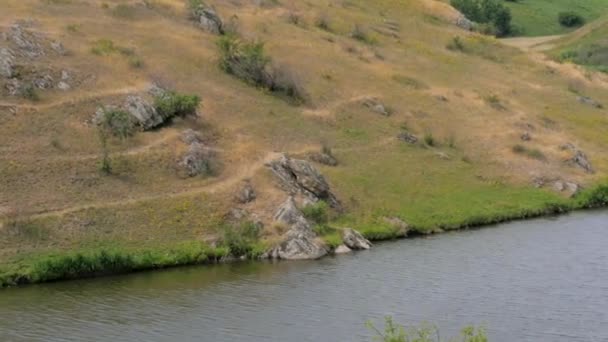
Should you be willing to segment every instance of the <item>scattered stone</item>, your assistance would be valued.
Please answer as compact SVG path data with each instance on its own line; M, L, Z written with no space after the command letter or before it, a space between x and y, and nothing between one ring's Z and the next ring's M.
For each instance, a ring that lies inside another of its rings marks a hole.
M36 88L43 89L49 89L53 87L54 83L53 77L48 74L42 76L35 79L34 79L33 83Z
M22 82L15 78L11 78L5 85L5 87L10 95L13 96L17 96L21 94L22 90Z
M126 99L124 106L124 109L132 115L136 119L138 123L144 130L148 130L156 127L162 124L164 120L160 114L156 110L152 105L139 96L130 95Z
M0 76L7 78L12 78L14 75L14 56L11 50L7 48L0 48Z
M238 192L235 197L235 198L238 203L245 204L249 203L255 200L257 197L255 190L249 181L246 181L244 185Z
M224 217L226 221L234 223L241 222L245 220L250 217L250 213L246 210L241 208L232 208Z
M203 141L202 137L200 133L191 129L186 129L181 133L180 138L181 141L189 145L195 143L202 143Z
M372 111L376 113L380 114L384 116L390 116L391 112L384 104L380 103L377 99L373 98L369 98L367 99L366 99L362 102L364 106L368 108Z
M451 159L450 155L444 152L443 152L440 151L435 153L436 156L443 160L449 160Z
M350 228L346 228L342 230L342 237L345 247L346 245L349 249L356 250L366 250L372 248L372 243L364 237L362 234L355 230Z
M410 228L410 226L404 221L397 217L384 217L383 220L390 225L396 229L399 235L404 237L408 235Z
M532 181L533 186L536 188L540 188L544 187L547 182L547 179L544 177L535 177Z
M291 227L293 229L295 226L299 230L305 231L310 230L310 232L314 234L314 232L312 232L312 228L308 222L305 218L303 214L298 208L296 204L293 196L290 196L279 208L275 214L274 219L276 221L284 224Z
M316 152L309 155L309 159L314 162L329 166L335 166L339 165L337 160L334 156L327 153L320 152Z
M404 132L398 133L400 134L396 137L400 140L410 144L415 144L418 142L418 138L414 135L406 131L402 131Z
M468 31L472 31L475 27L475 23L467 18L463 15L461 15L455 20L454 24L458 27Z
M332 192L329 185L325 179L315 167L307 161L303 160L292 159L283 154L280 158L269 163L269 166L284 188L292 194L300 193L314 202L321 200L326 201L332 208L340 210L342 206L336 197Z
M574 144L570 143L566 143L559 146L560 150L564 151L567 150L575 151L576 150L576 146Z
M212 173L212 167L211 162L215 156L213 152L200 143L194 143L189 146L188 150L179 163L179 165L186 173L188 177L192 177L200 175L206 175Z
M352 251L350 248L343 244L341 245L339 245L334 251L335 254L344 254L351 253Z
M51 47L57 54L62 55L66 55L67 52L66 51L62 43L58 41L52 41L50 45Z
M44 55L44 51L42 47L38 42L36 37L32 34L24 30L22 26L18 24L14 24L10 27L6 37L21 49L19 50L26 56L32 58L38 57Z
M586 155L583 151L579 150L576 150L573 157L570 160L571 163L576 166L582 169L586 172L592 174L590 173L594 173L594 170Z
M524 133L520 136L520 139L523 141L530 141L532 138L530 133L528 132L526 132Z
M439 101L443 102L447 102L449 101L447 97L443 95L437 95L436 98Z
M211 33L216 34L224 34L224 27L222 20L214 9L201 3L197 9L195 9L193 14L200 27L204 30Z
M64 81L60 81L57 85L57 88L61 90L66 91L70 89L71 89L71 87L68 83Z
M580 190L580 186L579 185L575 183L558 180L553 183L553 189L558 192L566 192L569 197L573 197L577 195L578 194Z
M61 80L64 81L68 81L70 78L70 73L66 70L62 70L61 73Z
M147 91L148 93L149 94L154 97L159 97L164 96L167 92L167 90L156 83L152 83L149 87Z
M593 107L600 109L603 108L603 105L595 100L591 98L584 96L577 96L577 101L583 104L592 106Z

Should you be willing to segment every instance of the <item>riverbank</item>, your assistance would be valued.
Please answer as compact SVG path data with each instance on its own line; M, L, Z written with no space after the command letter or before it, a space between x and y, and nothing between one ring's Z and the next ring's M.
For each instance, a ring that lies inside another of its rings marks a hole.
M246 246L247 256L236 257L232 255L230 248L225 246L213 247L201 242L192 241L170 246L159 246L155 248L136 248L102 247L70 252L60 252L51 254L27 256L0 270L0 287L5 287L37 283L95 277L189 265L218 263L246 259L259 259L269 245L258 242ZM412 227L408 234L387 224L360 227L361 233L371 241L380 241L434 234L461 229L480 227L504 222L534 218L571 212L571 211L604 207L608 205L608 185L601 185L594 188L584 191L573 199L550 203L534 208L502 213L498 215L472 216L456 225L452 223L438 226L431 230L419 227ZM335 248L335 233L324 237L329 246Z

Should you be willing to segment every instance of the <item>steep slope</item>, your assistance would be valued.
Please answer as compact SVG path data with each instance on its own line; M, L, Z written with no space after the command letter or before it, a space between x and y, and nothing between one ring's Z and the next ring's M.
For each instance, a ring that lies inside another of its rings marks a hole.
M14 64L24 85L50 75L53 88L22 91L22 96L10 95L11 81L5 77L0 102L0 215L4 215L0 238L0 264L28 264L40 255L98 248L165 248L189 241L218 242L227 213L236 206L253 213L266 224L263 238L270 244L281 231L271 220L275 210L286 197L265 165L282 151L302 158L326 145L332 149L339 166L318 165L346 209L336 220L336 227L351 226L373 233L389 217L398 217L422 232L536 214L565 202L570 192L557 184L571 183L589 188L605 179L608 166L607 111L582 100L580 96L607 104L606 83L601 77L585 77L495 40L460 30L453 23L458 14L443 3L430 0L411 2L393 0L365 1L209 1L224 20L245 39L265 41L265 53L290 73L308 94L309 102L298 106L228 75L219 68L218 36L205 31L189 20L185 3L177 0L149 1L67 1L7 0L0 15L0 29L8 35L0 44L14 51ZM154 84L203 97L198 116L174 119L171 123L124 140L113 139L108 143L114 167L110 176L100 172L101 147L93 117L99 105L121 104L128 94L145 94ZM189 146L182 141L183 130L194 129L217 155L217 169L210 176L184 177L177 168ZM45 53L29 57L10 35L16 23ZM257 200L246 205L235 204L234 196L247 180L256 188ZM582 150L593 166L593 172L586 172L573 158ZM403 132L417 136L419 142L411 145L397 138ZM58 89L65 70L70 89ZM384 116L375 110L379 103L387 109ZM61 40L64 52L51 46Z

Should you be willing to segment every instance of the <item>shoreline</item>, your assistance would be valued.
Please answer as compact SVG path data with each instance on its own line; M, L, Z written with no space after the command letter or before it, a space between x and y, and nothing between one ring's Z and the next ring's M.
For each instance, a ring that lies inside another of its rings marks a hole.
M103 248L85 251L68 251L26 258L9 266L9 269L0 269L0 289L34 284L109 276L196 265L208 265L249 260L258 261L269 259L260 257L267 251L269 246L259 244L252 246L247 256L233 257L227 247L211 247L199 241L189 241L172 246L165 246L153 249ZM502 215L472 217L457 226L438 227L434 230L422 231L415 228L405 235L397 229L385 231L360 230L364 237L373 242L377 242L415 238L455 231L486 228L499 224L546 217L557 216L574 212L608 207L608 183L585 191L569 201L561 203L547 203L543 208ZM335 255L335 246L331 246L327 256Z

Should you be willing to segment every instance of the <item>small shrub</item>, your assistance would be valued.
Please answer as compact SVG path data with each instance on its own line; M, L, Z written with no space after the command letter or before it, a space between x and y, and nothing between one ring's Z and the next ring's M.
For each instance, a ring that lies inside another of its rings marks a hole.
M596 187L582 193L579 197L580 205L585 208L599 208L608 206L608 185L600 185Z
M448 50L464 52L465 50L465 46L462 40L459 36L455 36L450 40L446 46Z
M520 144L517 144L512 147L512 151L517 154L522 154L533 159L540 160L545 160L546 158L543 152L537 149L530 149Z
M96 41L95 41L92 48L91 47L91 52L96 55L102 56L103 55L108 55L115 52L116 51L116 47L113 41L108 39L100 39Z
M418 327L407 328L395 323L391 316L386 316L383 330L378 329L372 322L368 321L366 325L375 335L372 340L382 342L438 342L445 341L441 338L437 327L425 323ZM446 341L479 342L489 342L484 329L469 326L462 329L459 337L445 340Z
M432 133L426 133L423 139L426 145L432 147L436 145L437 143Z
M504 110L505 108L499 96L495 94L491 94L484 96L483 100L493 108L499 110Z
M374 43L374 41L370 36L367 30L363 26L356 24L353 30L350 35L354 39L364 43L370 44Z
M324 225L328 223L330 218L329 215L329 207L327 203L323 201L320 201L313 204L310 204L301 209L303 214L304 214L305 218L313 222L318 225Z
M24 98L35 102L40 100L40 97L34 85L32 84L26 84L21 90L21 96Z
M304 21L302 17L298 13L292 12L290 12L287 17L287 20L289 23L297 26L304 25Z
M260 226L252 222L248 221L237 225L233 225L224 227L223 238L222 242L228 249L230 254L236 257L247 256L251 257L254 250L255 243L259 240L260 232Z
M135 133L136 122L131 114L125 111L117 109L104 109L103 114L99 123L102 129L108 132L114 136L123 139L130 137Z
M144 66L144 62L142 58L137 56L131 56L129 59L129 65L133 68L137 68L137 69L145 67Z
M583 25L585 21L583 17L580 15L574 12L569 11L567 12L562 12L558 14L558 21L562 26L569 27L575 27Z
M324 14L322 15L320 15L315 21L315 25L322 30L329 32L332 32L331 23L331 22L328 16Z
M195 95L191 95L179 94L175 92L168 92L154 98L154 103L155 107L159 114L166 120L168 120L176 116L182 117L195 114L201 100L199 96Z
M486 31L490 31L497 36L504 36L510 34L512 30L511 24L512 16L510 10L502 4L500 0L451 0L450 4L464 14L469 19L480 24L488 24L492 26L488 29L487 25L484 29Z

